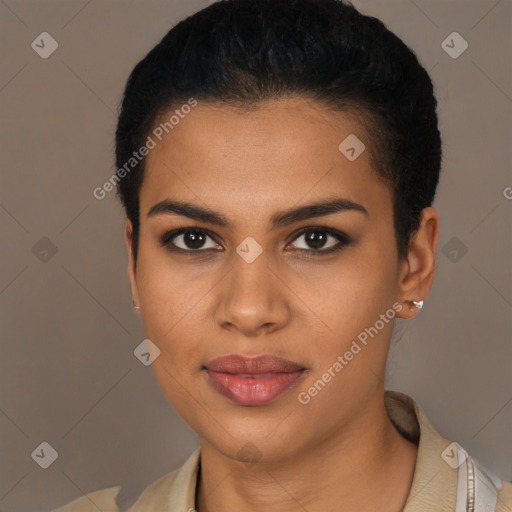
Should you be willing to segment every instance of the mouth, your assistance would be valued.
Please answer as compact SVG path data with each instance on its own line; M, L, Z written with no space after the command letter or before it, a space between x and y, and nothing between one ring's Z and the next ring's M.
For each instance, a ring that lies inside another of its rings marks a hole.
M216 391L236 404L249 406L262 405L268 403L284 393L294 386L307 369L293 362L270 355L265 355L253 358L237 355L232 355L215 359L202 368L207 372L209 382Z

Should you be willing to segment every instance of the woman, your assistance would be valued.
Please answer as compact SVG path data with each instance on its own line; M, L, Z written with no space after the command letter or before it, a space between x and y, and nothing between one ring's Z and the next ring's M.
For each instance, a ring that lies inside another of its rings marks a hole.
M136 497L117 487L94 492L60 508L58 512L94 510L165 511L374 511L386 512L512 510L512 485L490 476L457 444L440 437L412 397L384 389L384 373L395 316L407 320L418 313L432 286L439 229L438 213L432 208L441 164L441 147L432 82L412 51L379 21L338 0L234 0L215 3L176 25L133 70L126 87L116 135L117 188L127 215L125 237L129 257L128 271L134 305L141 316L147 341L145 355L168 401L200 437L200 446L180 469L161 478Z

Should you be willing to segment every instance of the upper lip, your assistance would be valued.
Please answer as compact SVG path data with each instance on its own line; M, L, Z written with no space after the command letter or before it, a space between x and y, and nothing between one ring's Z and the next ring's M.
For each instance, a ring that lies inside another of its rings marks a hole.
M248 357L234 354L217 358L206 364L206 368L211 371L235 374L249 374L272 373L290 373L306 369L297 363L268 354L255 357Z

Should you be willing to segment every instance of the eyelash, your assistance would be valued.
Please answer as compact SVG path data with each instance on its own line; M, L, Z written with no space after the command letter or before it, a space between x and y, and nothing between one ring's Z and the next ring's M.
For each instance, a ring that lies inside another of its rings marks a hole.
M342 232L321 226L305 227L295 234L294 238L289 243L295 242L300 236L313 232L318 232L327 234L337 239L338 243L327 249L296 249L311 256L320 256L333 253L339 251L344 247L351 244L353 241L349 236ZM201 228L192 228L180 228L166 233L160 237L160 241L161 245L170 251L185 254L188 256L195 256L199 253L204 253L213 249L183 249L175 246L172 242L173 239L182 234L187 233L194 233L210 237L216 243L220 245L209 231Z

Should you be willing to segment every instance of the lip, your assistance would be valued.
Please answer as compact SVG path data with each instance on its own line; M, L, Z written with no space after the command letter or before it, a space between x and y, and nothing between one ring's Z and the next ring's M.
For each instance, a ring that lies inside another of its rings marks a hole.
M206 364L205 369L209 377L209 382L215 390L235 403L242 405L263 405L273 400L291 388L303 374L306 369L297 363L271 355L266 354L261 356L251 358L239 355L231 355L218 358Z

